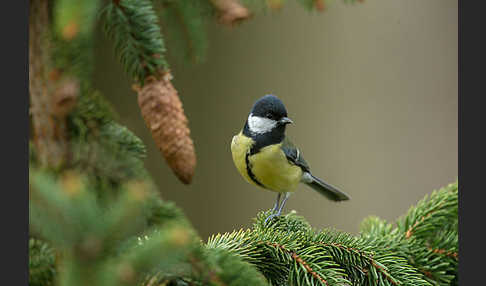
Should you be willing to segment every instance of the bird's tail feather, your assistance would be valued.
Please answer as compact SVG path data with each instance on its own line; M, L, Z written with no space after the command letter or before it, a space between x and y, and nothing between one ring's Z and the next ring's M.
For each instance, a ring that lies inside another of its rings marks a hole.
M333 201L338 201L349 200L350 198L347 194L339 190L335 187L312 175L311 173L305 172L303 178L303 182L329 199Z

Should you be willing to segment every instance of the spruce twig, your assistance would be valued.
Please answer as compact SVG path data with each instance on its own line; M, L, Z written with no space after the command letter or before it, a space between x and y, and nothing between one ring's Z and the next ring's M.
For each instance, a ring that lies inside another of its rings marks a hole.
M45 242L39 239L35 238L29 238L29 285L34 286L48 286L53 285L53 281L55 276L57 272L55 268L55 253L53 248Z
M168 64L165 59L165 47L158 21L158 17L153 9L152 2L148 0L121 0L109 3L103 10L105 32L114 42L115 51L119 58L122 65L127 73L140 84L144 83L145 79L152 75L157 74L160 70L164 70L168 69Z
M395 228L390 224L376 217L371 217L362 222L361 237L371 240L382 239L382 245L400 253L415 267L423 274L423 278L434 284L443 285L449 285L455 279L457 271L458 237L457 228L458 184L457 182L433 192L418 202L416 206L412 206L406 214L398 219Z

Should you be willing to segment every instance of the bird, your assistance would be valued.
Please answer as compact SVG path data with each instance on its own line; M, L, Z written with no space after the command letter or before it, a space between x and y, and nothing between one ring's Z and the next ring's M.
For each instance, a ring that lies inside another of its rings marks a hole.
M332 201L342 201L349 200L350 196L340 190L336 187L313 175L299 148L295 146L285 134L286 127L294 122L288 116L286 107L278 97L272 94L267 94L256 101L252 107L242 130L231 139L231 150L233 161L238 171L246 181L262 189L277 192L277 197L274 207L265 221L281 215L282 210L290 195L294 193L299 183L303 183ZM280 202L282 196L284 196L283 200Z

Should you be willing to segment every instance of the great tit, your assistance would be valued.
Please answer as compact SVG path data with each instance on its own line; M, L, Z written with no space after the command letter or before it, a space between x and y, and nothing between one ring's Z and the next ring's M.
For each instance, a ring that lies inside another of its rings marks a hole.
M234 163L240 174L250 183L267 190L277 192L277 199L271 214L266 220L280 215L285 204L291 193L295 191L299 182L304 183L332 201L341 201L351 199L348 195L322 180L311 174L309 165L304 159L301 152L285 135L286 125L294 122L287 115L287 111L282 101L274 95L270 94L264 96L256 101L252 108L244 126L240 133L234 136L231 143L231 150ZM284 198L280 205L281 195L284 194Z

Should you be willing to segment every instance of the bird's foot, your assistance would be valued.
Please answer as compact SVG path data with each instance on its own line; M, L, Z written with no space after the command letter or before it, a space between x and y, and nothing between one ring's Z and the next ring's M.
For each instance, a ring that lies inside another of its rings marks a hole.
M281 197L281 193L279 193L277 197L277 200L275 205L270 215L266 218L264 223L266 224L272 218L280 216L280 215L285 204L288 198L290 193L285 193L285 197L281 205L279 205L280 197Z
M268 221L273 218L276 217L280 216L280 213L274 213L270 214L265 220L264 222L266 225Z

